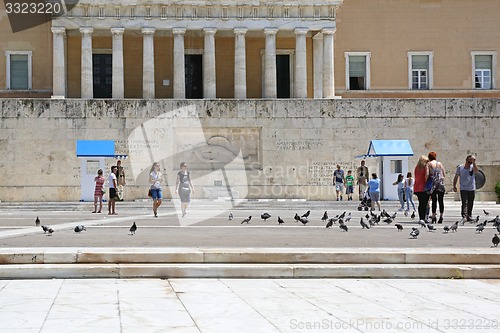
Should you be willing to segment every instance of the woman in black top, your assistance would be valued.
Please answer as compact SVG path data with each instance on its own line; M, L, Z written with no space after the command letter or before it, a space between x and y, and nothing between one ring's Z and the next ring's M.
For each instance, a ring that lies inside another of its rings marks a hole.
M190 194L194 192L194 188L192 184L189 171L187 171L187 165L184 161L180 165L180 170L177 175L176 186L176 192L179 196L181 200L182 217L185 217L187 208L189 204L190 200Z

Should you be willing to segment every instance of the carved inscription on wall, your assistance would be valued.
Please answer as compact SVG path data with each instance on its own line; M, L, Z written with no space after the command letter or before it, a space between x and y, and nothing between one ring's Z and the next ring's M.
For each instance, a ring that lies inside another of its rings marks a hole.
M329 186L333 185L333 173L336 168L337 164L340 165L342 170L344 170L344 175L347 176L347 171L351 170L354 176L356 167L354 162L331 162L312 162L308 163L308 185Z
M310 150L320 148L322 139L280 139L276 141L276 150Z

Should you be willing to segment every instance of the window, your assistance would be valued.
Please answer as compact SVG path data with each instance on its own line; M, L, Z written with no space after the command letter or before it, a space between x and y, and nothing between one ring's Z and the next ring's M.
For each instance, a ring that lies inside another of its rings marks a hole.
M396 174L396 173L398 174L402 173L402 160L391 160L391 173Z
M345 54L346 60L346 90L366 90L370 89L370 60L371 54L368 52L349 52Z
M474 78L473 89L480 89L485 90L494 89L494 83L495 75L494 70L496 66L496 52L472 52L473 76Z
M6 51L6 71L7 77L6 79L7 89L18 90L27 90L32 89L32 80L31 71L32 67L31 65L32 51Z
M425 90L432 89L433 83L433 52L408 52L408 65L409 89L414 90Z

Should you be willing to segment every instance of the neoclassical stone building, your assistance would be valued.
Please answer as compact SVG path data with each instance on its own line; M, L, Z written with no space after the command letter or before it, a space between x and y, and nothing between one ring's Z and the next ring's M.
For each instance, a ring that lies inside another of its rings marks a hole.
M466 154L475 153L488 181L478 198L494 199L493 186L500 178L499 66L497 57L500 47L494 31L500 31L500 3L496 0L384 0L194 1L116 1L81 0L71 11L44 24L16 33L11 32L8 18L0 5L0 71L0 148L5 157L0 162L0 200L79 200L84 173L93 169L78 156L77 142L97 139L114 141L117 155L127 156L128 199L143 198L147 171L153 160L160 160L171 185L181 158L189 162L196 177L197 197L213 197L227 190L235 197L298 198L328 200L335 197L330 182L332 168L338 163L347 169L358 165L355 156L365 153L371 139L409 139L415 155L408 163L413 167L417 156L434 149L447 168L449 182L455 166L462 162ZM368 160L370 170L382 169L376 160ZM106 169L116 161L106 157Z

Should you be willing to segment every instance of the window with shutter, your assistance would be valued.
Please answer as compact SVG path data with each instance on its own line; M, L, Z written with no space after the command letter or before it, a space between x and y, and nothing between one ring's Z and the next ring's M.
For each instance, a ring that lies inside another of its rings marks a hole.
M16 90L27 90L31 89L31 51L6 51L6 81L7 89Z

